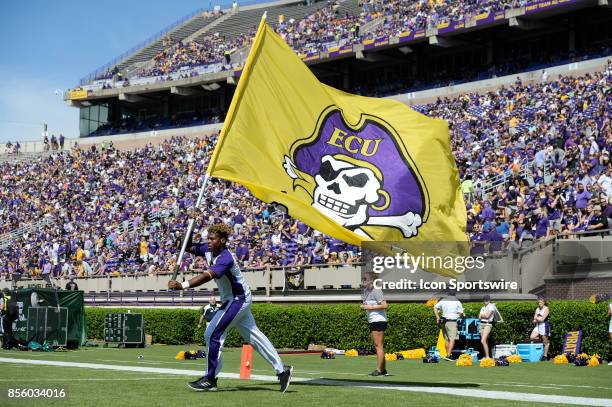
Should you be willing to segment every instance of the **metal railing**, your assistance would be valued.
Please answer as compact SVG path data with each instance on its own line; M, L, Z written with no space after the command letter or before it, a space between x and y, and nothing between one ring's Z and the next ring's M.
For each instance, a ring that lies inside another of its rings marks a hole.
M474 193L485 197L490 192L495 190L501 186L505 186L514 176L519 175L526 180L533 179L533 169L537 167L536 160L528 161L524 159L518 172L514 174L509 168L500 174L485 180L479 179L474 182ZM542 167L542 174L545 184L549 184L552 182L551 161L550 159L546 159ZM465 198L469 201L471 201L472 195Z
M612 228L607 229L599 230L587 230L575 232L567 235L560 235L556 236L559 240L575 239L579 240L586 237L599 235L603 237L608 235L612 235Z
M142 49L158 40L175 28L197 15L206 11L205 9L201 8L196 10L170 24L150 37L116 57L109 62L97 68L84 77L79 80L79 85L83 86L95 79L97 75L104 73L139 50Z
M18 228L9 232L0 235L0 249L6 248L15 240L21 237L25 234L31 231L36 230L53 222L56 218L49 216L30 223L25 225L22 225Z
M183 24L197 15L209 11L214 11L210 9L198 8L198 9L190 13L170 24L161 30L157 32L145 40L116 57L107 63L97 68L84 77L79 80L79 85L83 86L95 79L97 75L104 73L138 51L152 44L179 26ZM247 6L255 5L261 3L265 3L265 0L246 0L239 3L240 8ZM230 1L221 1L221 8L225 11L230 11L232 2ZM228 8L222 8L225 4ZM297 4L300 1L296 0Z

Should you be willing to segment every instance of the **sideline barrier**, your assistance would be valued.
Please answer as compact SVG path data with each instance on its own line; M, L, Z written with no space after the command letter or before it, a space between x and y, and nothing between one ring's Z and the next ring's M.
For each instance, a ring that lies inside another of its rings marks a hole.
M547 280L558 278L603 279L612 278L612 240L611 230L592 233L581 233L572 238L556 237L541 241L527 249L490 254L485 257L485 268L471 274L469 269L461 276L457 277L457 281L467 283L481 279L487 281L509 281L518 283L518 289L513 291L502 291L495 293L506 298L532 298L535 291L543 286ZM275 296L291 298L321 296L347 298L359 295L361 280L361 265L326 265L302 265L304 283L301 289L291 289L287 283L286 272L296 272L296 267L271 267L255 270L245 270L243 274L257 299L266 301ZM167 273L154 275L94 276L76 279L79 288L94 297L96 301L130 298L137 302L146 299L153 302L180 302L195 303L215 292L216 286L214 282L210 282L196 289L177 292L167 292L167 282L171 275ZM435 290L435 285L432 289L395 290L388 293L402 301L420 301L446 289ZM408 274L404 271L391 270L384 278L423 278L432 283L449 281L448 279L433 273ZM44 281L25 278L14 283L11 279L0 280L0 287L43 285ZM460 292L461 296L480 297L482 290ZM67 284L68 278L54 279L55 284L62 288ZM183 274L180 279L190 278L200 272L195 270Z

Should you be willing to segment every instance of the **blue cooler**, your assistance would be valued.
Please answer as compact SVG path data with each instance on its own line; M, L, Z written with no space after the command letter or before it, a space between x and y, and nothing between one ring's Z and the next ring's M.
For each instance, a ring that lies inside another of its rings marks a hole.
M439 358L441 357L440 352L437 348L436 346L433 346L428 350L427 355L430 356Z
M516 347L518 355L520 356L523 362L540 362L544 352L544 345L541 343L531 343L529 344L517 344Z

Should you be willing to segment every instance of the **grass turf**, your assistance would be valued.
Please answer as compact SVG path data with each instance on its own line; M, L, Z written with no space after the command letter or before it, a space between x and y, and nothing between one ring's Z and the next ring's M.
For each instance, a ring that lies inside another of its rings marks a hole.
M245 381L220 378L218 393L191 393L184 384L202 375L205 359L194 361L177 361L173 358L179 350L188 350L189 346L153 346L146 349L85 348L72 352L39 353L12 351L0 351L0 357L59 361L193 370L193 376L91 369L69 367L24 365L16 363L0 363L2 370L0 404L4 406L22 406L31 404L32 400L8 400L6 390L11 387L30 388L66 388L68 400L45 400L39 402L45 404L90 406L106 404L116 406L188 405L205 401L205 405L241 405L344 406L377 404L385 407L413 403L428 405L448 403L459 406L485 405L489 406L528 405L511 399L494 400L446 395L443 388L506 391L510 392L612 399L612 366L584 367L546 363L524 364L484 369L476 366L459 368L449 361L430 365L415 361L402 361L388 362L389 377L370 378L366 374L375 368L374 357L338 357L333 360L321 360L318 355L283 355L283 363L295 365L294 376L299 377L366 383L382 383L406 386L441 387L440 394L362 388L350 386L326 386L318 384L293 383L286 395L279 394L277 382ZM240 349L228 349L223 353L224 359L223 373L239 373ZM255 353L252 374L274 376L274 371Z

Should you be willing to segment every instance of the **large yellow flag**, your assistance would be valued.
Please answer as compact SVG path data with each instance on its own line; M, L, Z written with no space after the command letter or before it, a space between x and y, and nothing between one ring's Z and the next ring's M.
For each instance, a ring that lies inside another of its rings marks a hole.
M326 234L353 244L366 240L465 241L466 208L460 190L458 172L450 149L448 128L444 120L428 118L397 101L351 95L322 84L282 39L262 20L234 96L208 170L209 175L241 183L262 201L281 204L287 208L289 215Z

